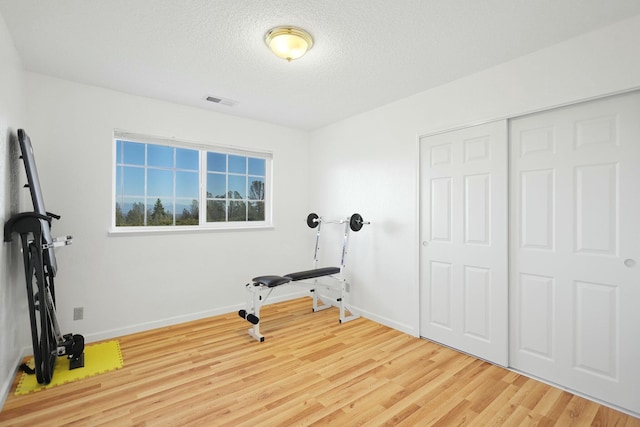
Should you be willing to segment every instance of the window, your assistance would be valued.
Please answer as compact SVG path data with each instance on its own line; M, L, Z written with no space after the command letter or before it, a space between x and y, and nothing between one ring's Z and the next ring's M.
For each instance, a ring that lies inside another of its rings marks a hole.
M265 215L264 203L265 197L265 159L212 152L207 152L207 195L207 222L240 221L264 221Z
M115 137L114 224L116 229L124 230L182 228L242 228L271 225L269 179L271 164L271 154L221 147L205 147L116 132Z

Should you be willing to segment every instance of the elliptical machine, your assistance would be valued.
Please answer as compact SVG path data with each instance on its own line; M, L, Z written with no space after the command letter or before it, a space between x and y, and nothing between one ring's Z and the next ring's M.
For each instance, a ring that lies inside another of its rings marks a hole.
M38 383L47 385L51 382L57 357L66 355L70 361L69 369L84 367L84 336L76 334L61 334L56 314L54 278L57 271L57 265L54 248L71 244L72 236L51 238L51 222L61 217L45 211L43 198L30 139L23 129L18 129L18 139L27 176L27 180L34 208L34 212L25 212L14 215L4 225L4 242L11 242L13 233L20 234L27 291L35 366L33 370L23 365L22 369L29 373L35 373Z

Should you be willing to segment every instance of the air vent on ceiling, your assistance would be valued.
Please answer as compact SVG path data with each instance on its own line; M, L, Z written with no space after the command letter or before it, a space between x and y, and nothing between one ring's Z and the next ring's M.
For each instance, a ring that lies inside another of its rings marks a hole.
M216 104L219 104L227 106L233 106L237 104L238 102L233 100L214 96L207 96L206 95L205 100Z

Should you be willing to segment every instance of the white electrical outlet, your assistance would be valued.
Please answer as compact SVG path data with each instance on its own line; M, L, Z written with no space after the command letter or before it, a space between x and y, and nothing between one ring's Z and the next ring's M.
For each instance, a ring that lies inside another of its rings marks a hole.
M73 320L82 320L84 315L84 308L82 307L75 307L73 313Z

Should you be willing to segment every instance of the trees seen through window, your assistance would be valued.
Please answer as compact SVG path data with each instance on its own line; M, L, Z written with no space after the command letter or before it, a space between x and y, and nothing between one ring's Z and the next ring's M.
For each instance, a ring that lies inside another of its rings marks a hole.
M266 190L268 157L262 157L171 146L116 139L115 186L115 227L157 227L204 226L225 223L265 222L267 218L266 212L267 194Z

